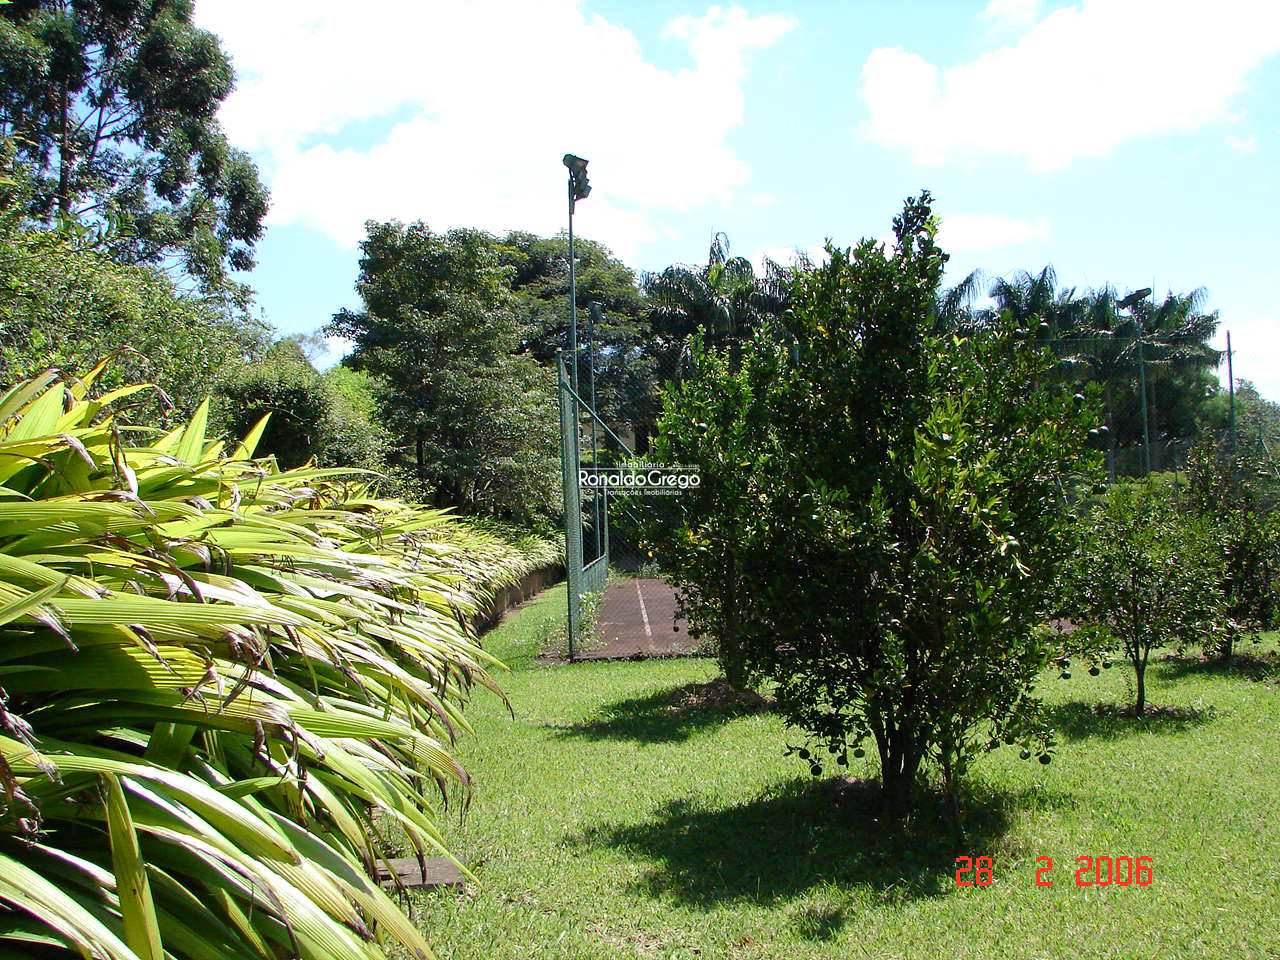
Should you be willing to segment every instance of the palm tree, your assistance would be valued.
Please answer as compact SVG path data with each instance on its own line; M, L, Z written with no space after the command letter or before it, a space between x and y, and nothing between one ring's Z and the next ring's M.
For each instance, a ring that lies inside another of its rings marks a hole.
M765 318L780 316L785 305L783 283L784 269L771 261L766 261L764 275L760 277L748 258L730 255L730 245L726 234L716 233L711 244L707 264L702 267L672 265L660 273L644 275L641 283L649 299L654 333L684 355L688 337L701 329L710 345L730 348L732 364L736 367L740 342L752 333Z
M1209 372L1220 365L1223 353L1208 344L1220 325L1218 311L1206 312L1203 308L1208 293L1201 288L1186 294L1167 293L1162 302L1142 301L1134 308L1141 320L1143 333L1144 361L1147 367L1148 401L1152 431L1158 435L1159 411L1164 411L1165 422L1173 429L1176 412L1171 405L1180 397L1199 394ZM1158 389L1161 384L1171 388L1161 403L1157 403Z
M1136 423L1129 421L1123 430L1117 430L1117 412L1121 400L1137 390L1140 362L1145 368L1149 423L1157 428L1149 432L1159 435L1159 408L1167 408L1166 420L1172 427L1171 405L1182 397L1196 395L1196 384L1221 361L1222 352L1208 345L1219 323L1217 312L1203 312L1204 290L1184 294L1169 293L1161 303L1144 299L1124 314L1120 310L1112 287L1088 292L1073 302L1075 332L1059 341L1065 356L1084 373L1087 379L1102 383L1109 435L1109 464L1114 477L1117 434L1136 438ZM1157 382L1174 385L1164 404L1158 403ZM1134 408L1141 403L1141 398L1134 396Z
M981 323L985 311L975 310L974 303L983 297L983 285L985 278L981 270L974 270L956 285L938 293L935 311L939 327L943 330L964 334L970 332Z
M1056 291L1056 274L1051 266L1046 266L1036 275L1023 270L1007 279L998 277L990 287L989 295L995 301L994 310L1009 313L1024 324L1043 321L1052 315L1064 296ZM1064 291L1068 297L1072 291Z
M1162 302L1140 301L1130 312L1120 310L1112 287L1077 292L1074 288L1057 289L1055 272L1048 265L1037 273L1024 272L995 280L989 288L990 306L975 310L972 305L983 282L977 271L939 297L938 314L942 325L957 329L979 327L996 315L1009 314L1059 357L1059 375L1072 380L1099 383L1102 387L1108 435L1108 464L1114 478L1117 443L1121 436L1135 440L1140 352L1147 379L1147 403L1151 424L1158 424L1157 410L1165 410L1164 421L1170 430L1189 413L1184 406L1186 399L1201 396L1200 385L1207 371L1217 366L1223 354L1208 345L1218 326L1218 313L1204 311L1204 290L1183 294L1169 293Z
M1057 289L1055 272L1051 266L1046 266L1037 274L1021 271L1008 278L996 278L986 290L986 296L992 302L975 310L974 303L982 297L985 275L976 269L955 286L941 293L938 298L937 311L940 322L944 328L962 331L967 328L979 328L997 316L1008 315L1035 334L1037 340L1046 345L1073 333L1078 325L1078 301L1074 288Z
M1109 476L1114 480L1116 472L1117 431L1115 414L1118 395L1129 388L1137 378L1138 362L1136 349L1138 328L1132 316L1123 316L1118 309L1116 295L1109 285L1098 290L1088 291L1072 302L1074 335L1060 341L1060 349L1070 365L1081 373L1083 379L1100 383L1102 387L1107 435L1107 460Z

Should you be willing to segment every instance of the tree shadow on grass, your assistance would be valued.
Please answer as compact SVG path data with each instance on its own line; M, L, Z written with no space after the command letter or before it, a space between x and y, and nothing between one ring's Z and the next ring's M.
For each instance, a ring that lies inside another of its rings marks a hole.
M752 691L740 692L729 687L721 677L706 683L694 682L667 689L645 696L625 699L608 704L592 719L561 730L559 736L600 740L628 740L654 743L663 742L682 742L701 730L722 724L738 717L770 711L773 701Z
M990 794L966 798L963 817L965 836L961 841L943 819L943 799L926 794L918 814L907 824L895 824L884 816L878 783L798 778L765 792L753 801L714 810L686 800L672 801L650 820L635 825L594 827L577 839L584 845L616 848L654 867L634 883L638 892L646 896L677 899L704 909L738 900L769 903L791 899L825 884L870 888L885 902L905 902L941 896L955 888L956 855L992 855L1006 831L1022 795ZM794 921L798 932L812 939L826 939L838 932L845 919L843 908L820 903L798 913Z
M1116 739L1146 732L1179 732L1205 723L1214 718L1215 712L1212 708L1173 707L1148 704L1143 717L1135 717L1131 704L1120 704L1074 701L1049 707L1046 711L1050 725L1067 740L1098 739Z
M1247 653L1238 653L1226 659L1197 656L1166 656L1152 665L1152 669L1165 679L1177 680L1192 676L1217 676L1238 678L1261 682L1270 681L1280 681L1280 655L1269 653L1258 655Z
M792 923L798 934L808 940L825 941L834 938L844 925L848 915L842 907L826 905L810 905L797 912L792 919Z

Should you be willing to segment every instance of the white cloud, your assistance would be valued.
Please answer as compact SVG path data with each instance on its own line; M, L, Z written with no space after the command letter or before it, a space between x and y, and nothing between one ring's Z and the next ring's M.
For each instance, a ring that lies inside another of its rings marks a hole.
M999 30L1013 30L1026 28L1036 21L1039 15L1043 0L990 0L980 15L992 28Z
M221 114L232 141L256 153L274 194L271 223L311 225L349 246L361 239L366 218L424 219L434 227L473 225L496 229L517 227L550 234L564 228L565 175L559 156L568 150L591 160L592 197L577 208L581 231L626 253L655 236L651 211L726 202L750 179L747 167L725 141L744 116L743 82L749 54L776 42L795 25L791 17L749 14L739 8L712 7L702 16L682 16L668 23L663 40L687 49L691 65L670 71L647 61L633 33L581 8L580 0L467 0L383 0L356 8L337 0L200 0L198 20L221 36L239 73L239 85ZM390 128L376 143L351 147L338 139L350 123L385 120Z
M960 213L942 217L937 242L946 252L965 253L981 252L1047 238L1049 234L1048 220L1043 217L1027 220L1000 215Z
M1232 136L1227 136L1225 140L1226 144L1234 151L1241 153L1251 154L1257 151L1258 143L1256 135L1251 135L1246 137Z
M1077 158L1104 155L1123 142L1139 136L1190 131L1210 123L1232 120L1232 99L1244 89L1249 72L1280 50L1280 5L1270 0L1084 0L1050 13L1016 41L963 63L944 68L900 47L873 49L861 71L861 96L869 112L862 131L875 142L909 150L918 164L940 164L952 158L1015 157L1043 170L1062 168Z

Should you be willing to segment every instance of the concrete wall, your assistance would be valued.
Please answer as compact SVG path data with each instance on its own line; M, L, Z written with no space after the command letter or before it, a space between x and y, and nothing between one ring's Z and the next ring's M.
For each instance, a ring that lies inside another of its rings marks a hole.
M478 633L484 633L498 624L508 610L552 585L564 579L564 567L560 564L554 564L530 572L518 582L497 592L491 603L475 617L474 624Z

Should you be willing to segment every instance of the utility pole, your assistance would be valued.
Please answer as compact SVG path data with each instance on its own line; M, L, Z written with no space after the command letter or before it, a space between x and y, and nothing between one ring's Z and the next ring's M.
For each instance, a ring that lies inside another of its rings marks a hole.
M1151 471L1150 446L1143 340L1144 333L1141 315L1134 309L1147 295L1154 295L1151 287L1134 292L1117 303L1117 309L1129 309L1131 318L1135 321L1137 328L1137 336L1136 340L1139 375L1141 424L1143 433L1143 454L1142 461L1144 476L1149 475Z
M1234 385L1232 344L1230 330L1226 335L1229 385L1229 435L1232 454L1235 454L1237 445L1235 389Z

